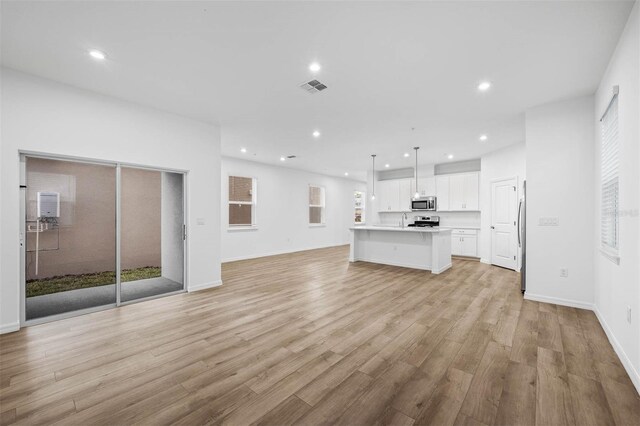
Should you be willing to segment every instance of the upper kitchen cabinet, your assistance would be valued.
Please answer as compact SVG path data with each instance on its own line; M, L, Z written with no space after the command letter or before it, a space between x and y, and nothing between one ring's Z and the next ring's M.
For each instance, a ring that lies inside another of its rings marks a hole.
M436 195L436 182L435 177L429 177L425 178L418 178L418 192L420 197L432 196ZM416 192L415 183L415 178L410 181L411 185L410 194L412 198Z
M461 173L463 174L442 175L436 176L436 190L438 209L440 211L479 211L479 173Z
M412 195L411 191L412 187L411 182L413 181L410 179L399 179L399 211L411 211L411 201Z
M435 177L436 184L437 210L442 211L449 211L449 193L450 179L449 175L439 175Z
M411 191L412 187L411 183L411 179L395 179L391 180L378 181L378 211L383 212L390 212L411 211Z

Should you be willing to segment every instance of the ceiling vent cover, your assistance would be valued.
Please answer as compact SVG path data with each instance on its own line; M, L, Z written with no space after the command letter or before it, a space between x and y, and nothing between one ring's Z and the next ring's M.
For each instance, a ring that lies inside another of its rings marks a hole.
M319 81L314 79L314 80L309 81L302 84L300 86L302 89L312 94L315 93L322 91L328 88L327 87L327 86Z

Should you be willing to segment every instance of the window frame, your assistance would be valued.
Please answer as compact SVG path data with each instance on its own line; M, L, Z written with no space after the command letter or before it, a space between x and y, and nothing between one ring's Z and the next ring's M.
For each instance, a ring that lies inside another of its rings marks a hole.
M326 190L325 186L317 184L313 184L309 183L308 186L307 201L308 199L307 212L307 219L309 227L321 227L326 226ZM317 205L311 203L311 188L321 188L321 204ZM310 209L313 207L317 207L321 208L321 223L312 223L311 220Z
M228 231L237 231L258 229L257 214L258 199L257 194L257 178L252 176L246 176L234 174L227 174L227 187L226 191L227 199L227 225ZM239 178L252 179L252 201L234 201L230 200L229 195L230 177ZM242 205L251 205L251 224L233 224L229 223L230 219L229 208L231 204Z

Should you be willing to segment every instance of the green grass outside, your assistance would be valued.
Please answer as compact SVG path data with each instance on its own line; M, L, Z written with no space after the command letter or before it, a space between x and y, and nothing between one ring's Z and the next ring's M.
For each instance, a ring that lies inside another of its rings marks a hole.
M58 276L47 278L27 281L26 286L26 297L30 297L62 292L76 289L96 287L115 283L115 272L110 271L88 274ZM160 267L144 267L140 268L124 270L121 273L121 281L124 282L160 277L162 272Z

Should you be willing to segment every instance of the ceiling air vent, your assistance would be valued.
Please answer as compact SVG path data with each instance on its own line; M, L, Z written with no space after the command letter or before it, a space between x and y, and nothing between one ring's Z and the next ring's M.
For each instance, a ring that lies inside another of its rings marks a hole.
M311 80L311 81L301 84L300 87L304 90L312 94L318 92L325 90L327 87L326 85L317 80Z

